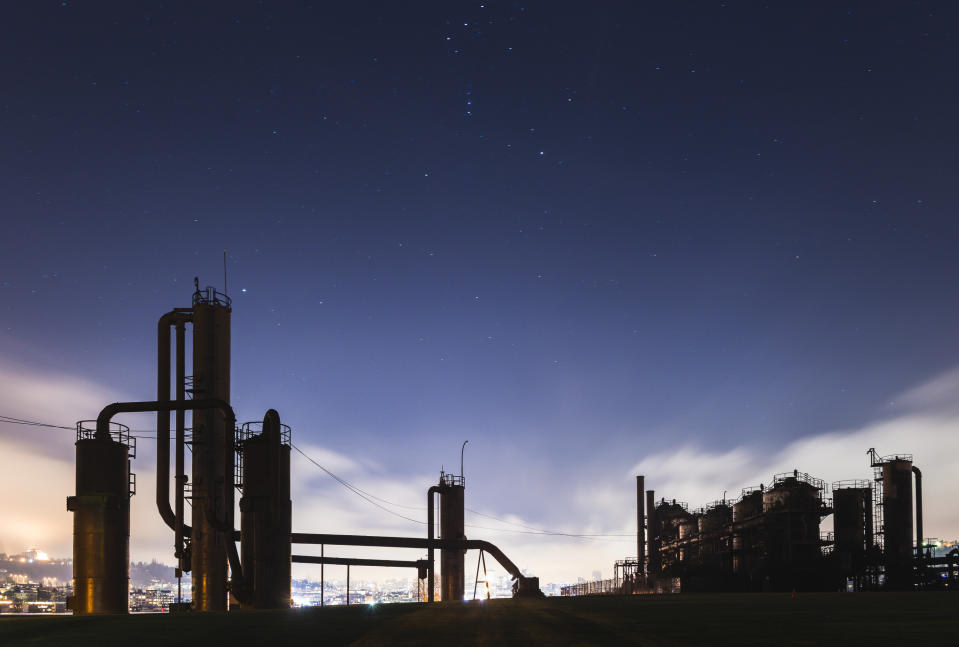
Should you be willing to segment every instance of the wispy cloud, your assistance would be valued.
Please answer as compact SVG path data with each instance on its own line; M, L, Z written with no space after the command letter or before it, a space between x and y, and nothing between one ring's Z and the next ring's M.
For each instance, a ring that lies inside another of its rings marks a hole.
M535 495L518 486L509 500L485 501L478 511L512 522L579 533L630 534L635 532L635 474L645 474L647 487L666 497L681 499L696 507L724 496L737 497L741 488L769 482L774 473L800 469L828 481L868 477L871 473L865 451L874 446L881 453L910 452L923 470L927 535L945 538L959 538L959 510L952 501L953 479L959 468L959 368L905 391L871 423L855 429L831 430L801 438L771 451L746 444L716 452L690 444L645 457L627 469L608 470L598 466L565 471L547 462L531 463L523 477L531 483L548 484L549 495L566 503L525 519L510 513L518 509L537 509L523 498ZM4 497L0 505L3 522L0 551L16 552L35 545L58 555L71 554L71 517L65 508L65 499L74 489L73 433L0 425L0 470L15 487L15 496ZM608 576L613 560L636 554L632 537L610 537L593 540L525 534L521 528L469 513L467 536L494 541L520 566L548 581L572 580L599 570ZM425 527L388 513L351 492L294 451L292 459L294 530L312 532L424 536ZM105 403L122 398L102 386L70 375L32 373L20 367L0 365L1 413L70 425L76 418L93 417ZM396 513L425 521L425 493L435 474L404 473L342 454L316 443L303 443L300 449L332 471L367 492L388 501L373 500ZM172 564L172 533L159 519L154 501L155 453L152 442L142 442L132 468L138 473L138 493L132 503L131 556L138 560L157 558ZM375 556L416 559L417 551L329 548L326 554ZM410 573L372 571L362 577L375 580ZM316 569L297 566L296 574L313 573ZM467 571L474 567L476 555L469 556ZM297 552L312 552L312 547L296 547Z

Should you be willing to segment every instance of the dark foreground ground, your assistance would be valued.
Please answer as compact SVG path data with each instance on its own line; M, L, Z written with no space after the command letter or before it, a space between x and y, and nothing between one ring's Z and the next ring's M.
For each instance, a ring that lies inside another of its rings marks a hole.
M251 645L274 647L281 645L555 645L708 645L712 646L853 645L959 645L959 593L884 594L800 594L795 600L788 594L747 595L743 594L582 598L553 598L539 601L495 600L489 602L333 607L287 611L244 612L198 615L137 615L118 617L0 617L0 646L40 645L145 647L150 645L203 647Z

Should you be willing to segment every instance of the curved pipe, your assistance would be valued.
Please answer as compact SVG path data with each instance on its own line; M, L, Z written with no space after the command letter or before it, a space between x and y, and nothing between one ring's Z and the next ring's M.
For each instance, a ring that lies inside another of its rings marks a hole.
M427 539L411 537L376 536L301 533L292 533L292 543L299 544L321 544L404 548L465 550L478 549L488 552L500 565L516 579L525 580L526 578L512 561L497 547L491 543L483 540L453 539Z
M428 491L428 519L427 523L428 531L428 539L432 542L434 538L434 495L440 491L440 486L431 486ZM428 602L434 602L434 583L435 577L434 554L434 550L431 545L428 549Z
M919 468L913 465L912 470L915 476L916 517L917 547L917 554L920 567L921 568L924 560L923 539L924 539L923 528L922 497L922 474Z
M192 309L175 309L160 317L158 324L157 402L170 402L170 327L176 324L178 333L177 346L178 355L177 362L179 369L182 334L182 326L185 322L192 321ZM156 502L159 513L164 522L173 530L177 530L176 516L170 504L169 482L170 460L170 428L169 411L157 411L157 465Z
M209 398L196 400L177 402L146 401L114 403L104 406L97 418L95 435L99 438L110 438L110 421L116 414L128 412L166 412L183 410L220 409L226 419L228 433L224 433L225 439L224 451L232 458L236 417L229 403L221 399ZM239 534L233 527L234 508L233 485L232 478L226 478L223 483L226 518L223 522L216 518L214 507L215 483L211 480L209 487L208 503L205 513L210 524L225 536L231 573L232 592L236 598L242 602L246 602L248 597L244 582L239 556L234 540ZM167 439L167 477L169 465L168 457L169 448ZM169 505L168 494L166 504ZM167 427L167 437L170 433Z

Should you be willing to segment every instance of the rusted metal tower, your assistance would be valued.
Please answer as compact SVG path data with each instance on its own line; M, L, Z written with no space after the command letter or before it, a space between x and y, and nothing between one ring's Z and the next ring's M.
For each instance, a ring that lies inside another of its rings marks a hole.
M98 433L88 420L77 423L76 459L76 494L67 498L67 510L74 513L73 563L74 567L74 594L67 603L75 615L115 614L128 612L129 566L130 499L134 492L134 480L130 470L130 458L135 456L135 442L126 426L116 423Z
M464 476L442 473L439 484L440 506L440 540L465 540L464 516L465 480ZM465 550L444 548L440 550L441 576L441 600L462 600L465 592Z
M292 510L290 487L291 432L289 427L280 423L279 413L272 409L267 412L262 423L245 423L238 432L238 474L237 485L242 487L242 497L240 501L241 521L241 553L245 584L252 593L251 606L258 609L275 608L289 608L291 604L291 552Z
M194 413L192 442L193 462L191 563L193 608L197 611L211 611L226 610L228 605L227 578L227 549L224 536L213 527L205 511L210 510L219 518L226 517L224 489L214 485L233 481L233 454L222 451L228 434L234 435L234 428L228 428L222 412L211 409ZM198 286L193 296L193 382L192 395L194 399L218 399L230 402L230 339L231 303L229 298L210 287L200 290ZM211 496L216 497L211 501L206 500Z

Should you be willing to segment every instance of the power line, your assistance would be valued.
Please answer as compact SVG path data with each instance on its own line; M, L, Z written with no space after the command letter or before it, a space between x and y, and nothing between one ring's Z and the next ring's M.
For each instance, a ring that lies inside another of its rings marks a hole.
M551 531L511 522L466 508L469 512L483 516L508 525L520 526L523 530L490 527L472 524L464 524L465 527L496 532L551 536L560 536L574 538L598 540L625 537L633 537L633 535L591 534L585 534ZM424 511L422 507L404 505L395 503L376 496L350 483L338 476L302 451L299 447L292 445L295 450L328 475L353 493L379 508L395 516L420 524L426 524L426 522L414 519L391 510L376 502L379 501L386 504L409 509ZM622 541L619 539L612 539L616 541Z
M635 537L631 534L625 534L599 533L595 534L577 533L543 529L508 521L497 517L474 510L469 508L465 508L468 512L506 524L526 529L529 533L582 538L621 537Z
M418 520L401 514L387 508L365 494L360 490L332 472L304 452L295 445L291 444L292 447L305 458L332 478L352 492L378 508L388 513L403 519L419 524L426 525L425 521Z
M70 427L39 422L16 418L4 415L0 415L0 422L4 422L12 424L41 427L47 428L69 430L74 430L74 427Z
M622 541L622 537L633 537L629 534L587 534L548 530L513 522L468 508L464 509L470 513L522 529L497 528L465 523L464 527L495 532L506 532L520 534L567 537L581 539ZM427 522L412 518L390 509L381 504L412 510L425 511L424 507L401 504L384 499L362 489L340 477L301 450L296 444L291 446L306 459L354 494L380 509L399 518L425 526ZM73 431L75 427L58 425L4 415L0 414L0 422L19 425ZM132 430L131 435L140 438L156 438L156 430Z
M0 414L0 422L20 425L72 431L76 431L76 426L68 426L58 425L30 420L17 418ZM130 434L138 438L156 438L156 430L131 430Z

